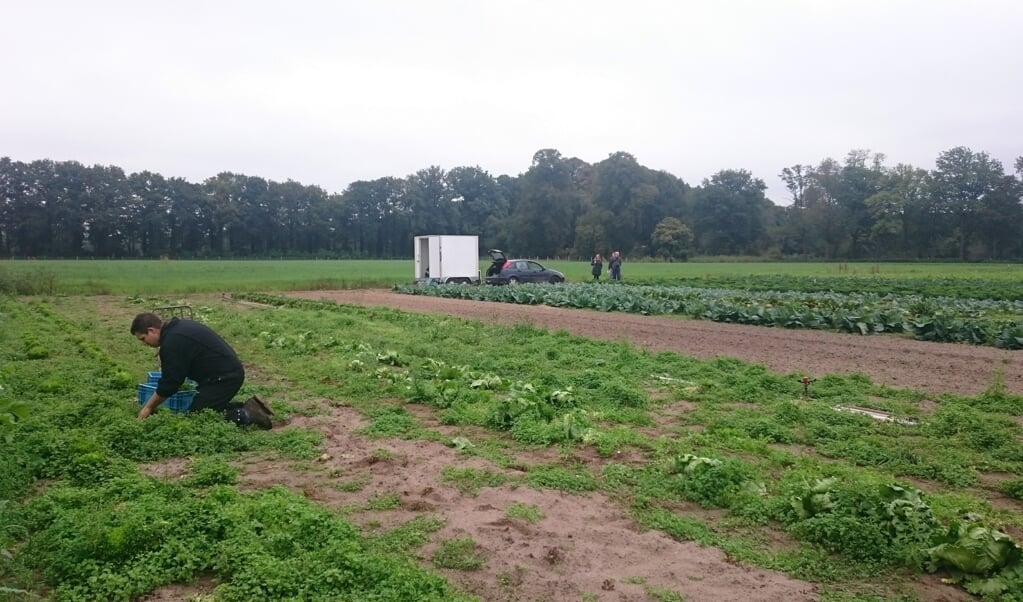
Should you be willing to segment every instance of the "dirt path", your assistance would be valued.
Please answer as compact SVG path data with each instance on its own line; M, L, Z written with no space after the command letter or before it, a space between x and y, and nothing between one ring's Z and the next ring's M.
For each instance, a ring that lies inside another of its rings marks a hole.
M484 488L474 494L460 492L442 478L445 467L500 473L510 480L523 476L514 470L503 470L480 458L461 456L456 450L433 441L364 438L351 432L366 425L355 409L334 407L327 416L295 419L294 424L326 432L324 469L343 475L343 480L364 480L368 484L358 492L343 492L334 487L338 479L324 480L322 473L290 471L287 463L255 462L244 474L247 485L260 488L282 483L332 508L365 503L373 499L398 493L401 508L353 514L350 518L369 530L390 528L419 516L440 515L446 523L421 552L427 566L439 541L471 537L479 554L488 560L482 568L473 571L443 570L459 589L473 594L485 602L565 602L583 600L610 602L649 602L659 598L649 596L649 591L680 591L688 601L742 602L815 601L816 586L771 571L732 564L722 551L672 539L661 532L640 531L619 505L600 493L576 494L511 485ZM465 429L444 426L435 420L433 408L407 405L425 427L452 436L474 436ZM535 522L512 519L505 512L512 503L538 508L544 517ZM525 465L557 458L523 455L519 457Z
M619 313L607 313L542 306L503 304L399 294L385 290L355 290L351 291L310 291L291 294L302 298L334 301L338 303L388 307L424 313L439 313L503 324L528 323L540 327L563 330L585 337L610 340L627 340L646 349L673 351L696 358L732 357L761 364L775 372L814 376L832 373L862 373L878 384L935 393L947 392L973 396L987 388L1000 373L1009 392L1023 394L1023 352L968 345L922 342L894 336L864 336L818 331L781 329Z

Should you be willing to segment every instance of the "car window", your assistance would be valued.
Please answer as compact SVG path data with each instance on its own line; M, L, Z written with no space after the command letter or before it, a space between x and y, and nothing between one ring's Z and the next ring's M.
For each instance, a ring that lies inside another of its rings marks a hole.
M515 268L519 270L528 270L528 262L524 261L519 261L515 263Z
M543 266L538 263L530 261L529 263L528 261L528 269L532 271L539 271L543 270Z

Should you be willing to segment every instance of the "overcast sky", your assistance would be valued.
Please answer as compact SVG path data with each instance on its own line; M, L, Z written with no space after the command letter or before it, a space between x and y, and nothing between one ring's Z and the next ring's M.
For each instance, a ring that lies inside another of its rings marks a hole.
M790 202L778 175L783 167L843 158L852 148L884 153L890 166L903 162L931 170L939 153L959 145L990 153L1011 173L1014 159L1023 154L1023 0L378 0L112 1L0 0L0 155L26 162L42 159L120 166L128 173L148 170L197 182L227 171L281 181L290 179L340 193L353 181L405 176L428 167L478 166L494 176L525 173L536 150L551 148L593 164L620 150L632 154L644 166L669 172L695 186L721 169L746 169L769 185L768 196L780 205Z

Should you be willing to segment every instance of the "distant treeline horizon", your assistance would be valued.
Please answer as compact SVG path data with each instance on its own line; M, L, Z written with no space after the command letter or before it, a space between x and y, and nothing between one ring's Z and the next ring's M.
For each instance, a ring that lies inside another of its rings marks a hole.
M0 157L0 256L50 258L237 258L258 257L395 259L413 256L412 237L427 234L472 234L480 237L481 249L500 248L517 255L543 257L582 257L618 250L627 256L685 260L690 256L757 257L775 260L1017 260L1023 257L1023 157L1017 158L1011 175L986 152L956 147L940 153L932 171L903 164L886 166L884 154L852 149L842 161L826 158L816 165L787 166L780 171L792 204L780 206L765 197L766 184L743 169L724 169L694 186L665 171L647 168L624 151L592 164L548 148L536 152L527 171L517 176L493 176L479 167L425 168L411 175L353 182L341 193L328 193L319 186L225 172L197 183L148 171L127 174L119 167L42 159L27 163Z

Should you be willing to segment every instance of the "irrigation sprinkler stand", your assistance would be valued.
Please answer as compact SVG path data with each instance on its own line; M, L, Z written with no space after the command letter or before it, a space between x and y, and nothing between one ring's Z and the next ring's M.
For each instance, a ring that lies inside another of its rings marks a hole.
M803 397L809 397L809 385L816 380L806 376L803 376L799 381L803 386Z

